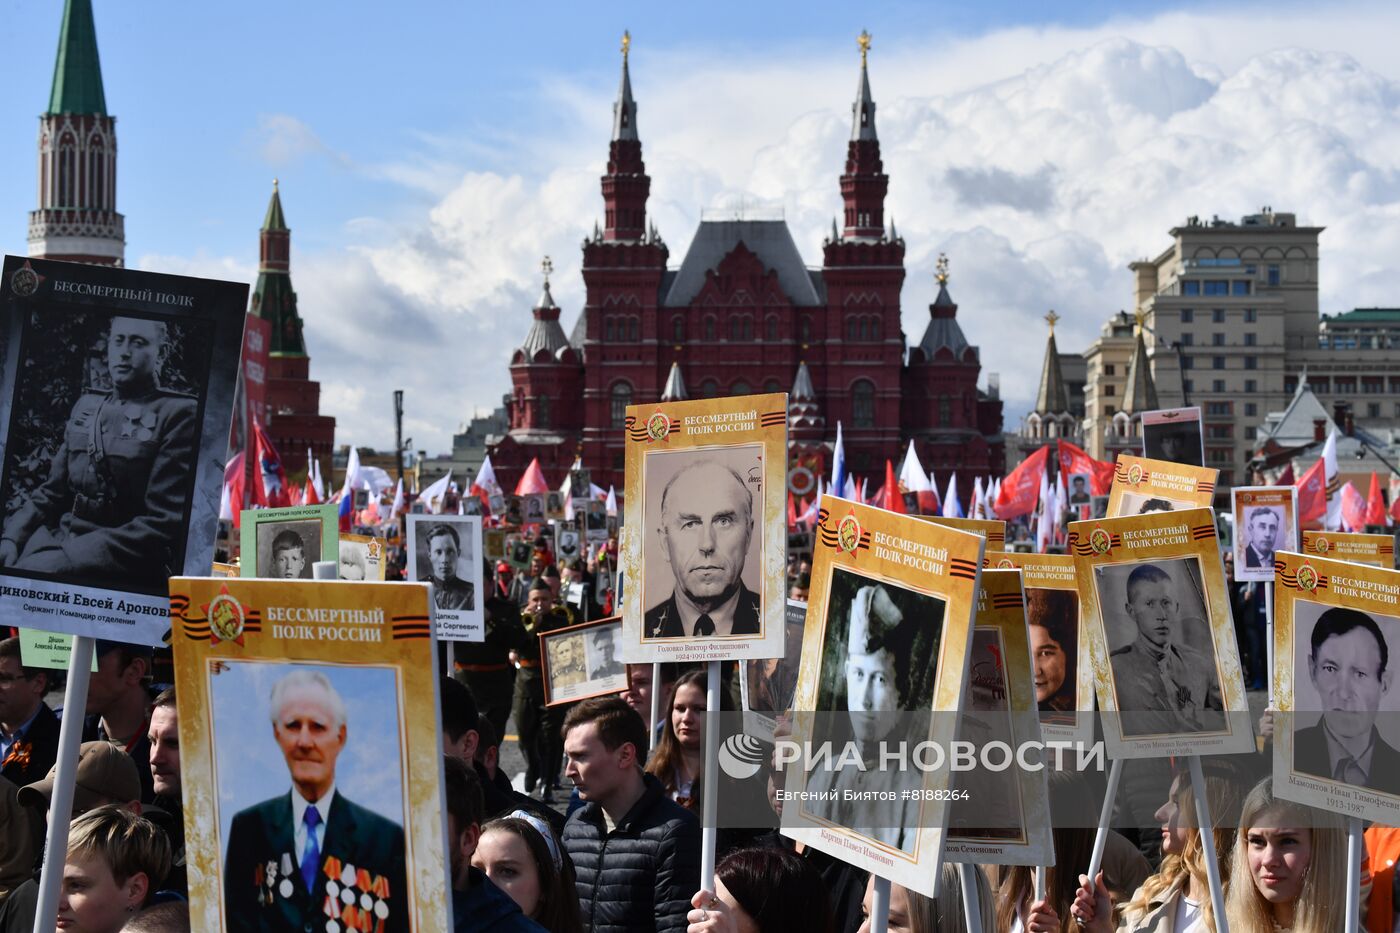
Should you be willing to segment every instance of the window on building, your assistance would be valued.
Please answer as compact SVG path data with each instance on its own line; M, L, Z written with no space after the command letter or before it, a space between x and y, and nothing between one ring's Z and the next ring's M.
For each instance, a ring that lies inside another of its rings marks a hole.
M1269 286L1279 286L1281 280L1280 265L1269 265L1267 268L1267 281Z
M1223 309L1217 308L1212 310L1212 322L1217 324L1225 322L1225 310Z
M716 340L716 319L712 316L707 316L704 320L704 337L706 341L712 342Z
M859 339L859 319L853 315L846 318L846 340L853 343Z
M1223 469L1218 472L1219 482L1222 487L1228 487L1234 485L1233 480L1233 469Z
M753 318L747 315L742 318L741 325L742 339L747 342L753 341L755 337L755 331Z
M701 384L701 398L716 398L719 394L719 386L717 381L713 379L706 379Z
M1206 414L1212 416L1227 416L1231 415L1233 409L1232 402L1228 401L1212 401L1206 403Z
M1105 364L1103 368L1105 376L1114 376L1116 368L1114 364Z
M1353 395L1357 393L1357 388L1356 377L1352 376L1338 376L1335 380L1335 393L1341 395Z
M1257 417L1257 404L1253 402L1246 402L1244 406L1245 414L1248 417Z
M1194 310L1190 308L1180 309L1180 319L1181 323L1193 323Z
M1310 386L1315 394L1331 394L1331 379L1327 376L1309 376L1308 381Z
M1244 438L1247 440L1253 440L1257 439L1257 427L1252 425L1244 426Z
M1384 377L1376 376L1361 376L1361 388L1362 394L1383 394L1385 383Z
M1215 465L1231 463L1233 458L1233 452L1231 448L1227 447L1208 447L1206 451L1206 457L1207 463Z
M1106 417L1110 417L1115 414L1116 410L1115 406L1111 405L1104 405L1104 413Z
M1194 368L1195 359L1190 356L1182 356L1180 362L1180 368L1184 370L1190 370Z
M744 396L753 394L750 384L744 380L738 380L731 385L730 394L733 396Z
M616 319L610 316L605 319L605 341L610 343L616 341Z
M1244 357L1244 368L1247 370L1256 370L1258 367L1258 357L1251 355Z
M947 396L943 396L938 399L938 424L944 426L951 425L952 421L952 410L951 401Z
M1225 361L1225 357L1221 356L1214 356L1212 359L1212 368L1216 370L1222 370L1226 368Z
M1223 296L1229 294L1229 284L1228 280L1206 280L1203 284L1203 294L1210 296Z
M1212 346L1224 346L1226 342L1225 339L1225 334L1217 332L1212 334Z
M1184 280L1182 283L1181 294L1185 296L1196 296L1201 295L1200 282L1196 280Z
M1389 394L1400 394L1400 377L1392 376L1389 379Z
M610 412L611 428L618 429L625 427L626 409L632 402L633 394L632 387L624 381L614 384L610 392Z
M776 341L778 338L778 320L776 316L768 316L765 321L765 339L769 341Z
M1187 332L1180 335L1180 342L1182 346L1189 347L1194 345L1194 334Z
M1226 440L1231 439L1233 434L1232 425L1228 424L1212 424L1206 426L1206 435L1208 439L1221 440Z
M775 379L769 379L765 381L763 389L764 393L769 394L778 393L782 391L780 383Z
M550 400L548 396L540 396L537 401L537 426L543 428L547 428L551 427L551 417Z
M636 317L632 317L628 319L628 339L633 342L639 341L640 337L640 319Z
M737 342L742 339L741 328L741 321L739 317L735 316L730 318L728 324L728 337L731 342Z
M1256 346L1256 334L1252 332L1246 332L1243 336L1245 346Z
M1234 296L1248 296L1251 292L1251 282L1244 280L1232 280L1231 285L1231 294Z
M1248 309L1244 309L1244 321L1247 323L1257 323L1257 309L1250 308Z
M1379 418L1381 407L1380 403L1372 402L1367 404L1367 417L1372 419Z
M800 321L799 330L799 337L802 343L806 344L811 342L811 318L808 316L803 316Z
M1116 386L1112 385L1105 385L1103 391L1104 397L1114 397L1116 394Z
M1255 393L1257 390L1257 380L1251 379L1245 381L1245 389L1246 393Z
M1222 393L1226 391L1225 386L1225 380L1221 379L1215 379L1212 383L1212 391L1218 393Z
M882 338L882 325L881 320L878 316L871 319L871 339L874 341L880 341Z
M1194 384L1192 380L1188 379L1184 379L1183 382L1184 391L1187 393L1194 391Z
M875 426L875 386L869 381L861 378L852 387L851 393L853 410L853 423L856 428L870 428Z
M675 316L672 321L672 332L673 342L678 343L684 342L685 336L685 324L683 316Z

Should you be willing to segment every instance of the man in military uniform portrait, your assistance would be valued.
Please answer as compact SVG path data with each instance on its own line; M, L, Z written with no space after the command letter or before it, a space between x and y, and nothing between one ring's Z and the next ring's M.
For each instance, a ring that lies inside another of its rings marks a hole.
M643 638L662 638L759 635L760 597L746 586L742 578L754 532L753 497L743 479L732 468L712 459L701 459L678 470L664 486L660 502L660 526L654 531L662 547L649 549L651 556L663 556L675 583L670 597L646 610ZM663 572L658 561L649 560L646 573Z
M336 785L336 762L346 747L349 732L344 701L324 673L303 667L285 675L271 687L270 710L273 735L286 762L292 786L290 790L238 812L231 821L224 864L225 921L232 932L379 929L407 932L410 928L405 862L405 835L401 825L349 800Z
M1196 601L1183 599L1188 585L1175 579L1166 565L1175 562L1137 564L1128 574L1124 590L1118 591L1124 598L1122 619L1132 623L1134 640L1109 652L1117 706L1124 735L1135 736L1176 734L1218 730L1225 728L1221 690L1214 657L1186 643L1183 609ZM1107 617L1117 586L1105 582L1104 568L1096 569L1101 600ZM1198 619L1209 633L1209 621Z
M195 468L197 399L161 388L161 368L169 352L167 325L161 321L119 316L112 319L106 341L105 362L111 388L88 390L73 406L45 482L19 502L0 532L0 566L97 586L113 586L121 589L163 587L167 577L182 570L186 503Z
M470 611L474 609L474 584L459 577L458 566L462 551L458 529L449 523L441 522L429 525L420 534L430 572L428 580L432 584L435 603L438 609Z
M612 626L599 627L592 635L593 651L596 659L589 675L590 680L603 679L626 674L622 663L615 658L615 638Z
M585 648L583 638L580 634L570 634L546 641L550 665L549 674L551 690L556 692L561 689L582 684L588 679L585 667Z

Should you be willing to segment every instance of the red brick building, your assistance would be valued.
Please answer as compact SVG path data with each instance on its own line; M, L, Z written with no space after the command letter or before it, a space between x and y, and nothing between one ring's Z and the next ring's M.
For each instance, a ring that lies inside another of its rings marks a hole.
M807 267L783 219L703 219L679 268L668 267L669 249L645 214L649 188L625 50L606 173L601 180L606 219L583 244L584 308L567 336L547 283L527 335L510 359L512 393L505 398L511 428L490 453L501 483L512 485L533 457L538 457L551 484L560 481L577 453L601 485L622 487L624 408L688 393L693 398L789 391L791 451L795 459L828 461L838 420L842 426L849 469L860 474L883 472L885 458L898 463L911 437L923 463L945 480L950 472L1000 475L1004 465L1001 401L978 390L979 352L965 341L947 287L946 263L940 264L939 291L921 341L908 347L900 324L905 244L884 214L889 179L883 170L863 41L860 74L844 170L839 178L845 216L824 242L822 266Z

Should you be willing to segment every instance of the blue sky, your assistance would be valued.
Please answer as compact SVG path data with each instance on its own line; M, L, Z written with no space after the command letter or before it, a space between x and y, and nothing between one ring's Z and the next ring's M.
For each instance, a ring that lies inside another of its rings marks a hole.
M888 205L910 247L903 324L911 341L922 334L936 253L949 251L963 327L1001 381L1013 426L1038 376L1043 313L1056 307L1062 349L1080 349L1130 296L1126 261L1165 248L1168 228L1190 214L1236 216L1268 203L1324 225L1323 309L1400 303L1400 275L1389 270L1400 243L1399 68L1388 45L1400 15L1383 4L1229 6L1093 3L882 4L854 15L848 5L773 3L600 5L291 3L204 4L94 0L108 106L119 119L119 208L126 214L129 266L250 280L272 177L279 176L294 245L293 272L325 408L339 418L338 441L389 447L391 391L404 387L414 445L444 451L457 424L508 389L507 356L527 331L543 253L555 257L555 292L570 327L582 300L577 242L602 212L598 193L623 27L631 29L638 121L653 182L652 213L678 265L702 208L744 201L781 205L809 264L839 202L837 182L857 65L854 35L865 27L875 36L871 73L891 190ZM0 168L13 182L0 191L0 249L25 252L25 213L34 206L36 118L47 102L62 3L16 0L0 36L8 92L0 101ZM1004 342L1006 332L1036 333L1035 340Z

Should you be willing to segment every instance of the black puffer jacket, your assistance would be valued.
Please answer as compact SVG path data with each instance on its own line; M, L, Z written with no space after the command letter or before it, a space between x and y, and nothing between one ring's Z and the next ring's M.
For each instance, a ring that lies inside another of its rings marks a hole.
M644 774L645 793L609 834L599 805L588 802L568 819L562 841L574 864L584 928L591 933L632 933L636 931L684 931L691 898L699 888L701 833L697 817L668 798L656 778Z

